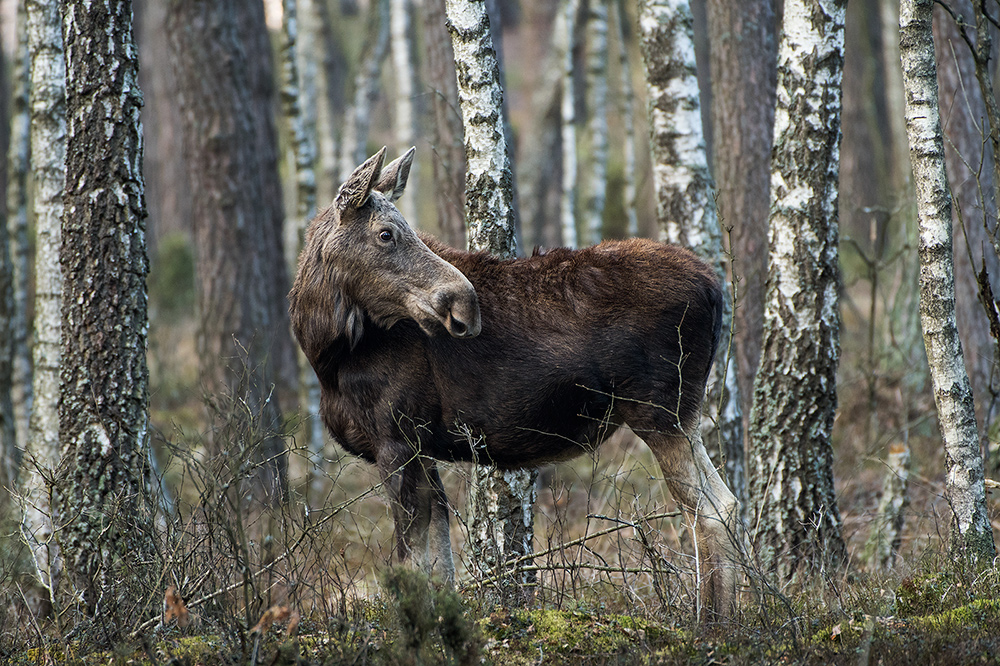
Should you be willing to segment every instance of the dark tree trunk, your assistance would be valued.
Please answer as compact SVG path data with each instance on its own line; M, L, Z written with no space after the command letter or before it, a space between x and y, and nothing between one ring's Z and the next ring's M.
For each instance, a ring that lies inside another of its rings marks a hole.
M764 287L767 265L767 223L769 208L770 161L775 103L777 45L774 0L749 0L742 2L727 0L708 0L708 16L711 59L714 180L717 186L718 213L724 229L732 228L732 271L739 278L736 317L736 351L744 415L750 415L754 376L758 368L763 330Z
M192 194L199 317L198 349L203 387L214 394L229 393L232 400L245 401L250 420L239 427L251 428L251 440L262 445L257 455L272 462L263 466L263 492L283 492L286 462L281 441L275 436L282 422L275 385L284 390L293 385L296 365L285 306L289 280L282 253L283 210L278 168L270 51L261 3L237 3L232 0L173 0L168 13L167 26L182 121L184 156L194 187Z
M125 603L148 599L156 568L144 487L148 392L148 378L145 355L147 322L146 289L145 209L142 178L141 93L137 84L137 56L132 33L130 0L111 1L103 3L69 3L64 6L63 25L66 55L68 145L62 242L64 348L59 423L62 454L56 492L60 528L57 533L71 584L81 593L89 615L101 609L100 619L114 635L124 627Z
M444 0L427 0L424 5L424 13L426 78L430 87L432 116L432 160L434 175L434 190L440 238L447 244L460 249L466 247L464 206L465 153L461 115L459 111L454 55L446 25Z

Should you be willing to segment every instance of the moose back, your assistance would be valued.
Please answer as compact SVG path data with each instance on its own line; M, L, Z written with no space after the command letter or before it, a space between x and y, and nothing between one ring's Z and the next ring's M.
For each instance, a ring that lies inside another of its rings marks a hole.
M690 515L696 532L705 598L718 614L727 614L733 601L740 546L737 502L706 455L699 431L701 401L720 335L723 296L712 270L685 249L646 240L608 241L584 250L559 249L522 259L508 260L456 250L413 231L393 204L404 189L414 149L382 169L385 148L359 167L342 186L333 204L311 223L289 299L293 330L321 383L321 419L343 448L377 465L393 506L398 556L453 579L447 500L434 460L474 461L509 470L577 456L596 447L619 425L627 423L653 450L673 497Z

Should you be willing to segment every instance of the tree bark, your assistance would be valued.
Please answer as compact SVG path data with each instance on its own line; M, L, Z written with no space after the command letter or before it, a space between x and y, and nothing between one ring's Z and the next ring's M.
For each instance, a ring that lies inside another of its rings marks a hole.
M256 486L262 500L282 497L285 487L286 458L280 437L281 415L275 383L282 389L294 385L296 364L285 303L288 286L281 233L284 216L277 162L277 146L272 114L273 90L262 4L238 5L229 0L172 0L167 23L183 121L184 154L196 188L192 191L199 319L198 350L203 388L232 405L240 444L254 450L245 453L263 462Z
M587 89L586 93L588 118L586 128L586 141L588 145L587 162L584 169L587 183L584 199L581 203L586 244L596 244L602 240L605 203L606 199L609 143L608 136L608 64L609 58L608 35L608 0L590 0L586 21L587 54L586 59Z
M513 181L504 131L499 63L495 53L485 3L481 0L446 0L446 11L456 62L459 97L464 122L467 163L465 195L469 250L487 251L504 258L513 258L516 252L513 202ZM497 589L497 599L516 603L526 599L525 586L533 582L535 575L528 573L512 576L504 570L507 561L530 554L533 549L533 512L537 472L530 470L500 472L485 465L475 465L470 493L471 534L474 561L483 573L504 572Z
M563 81L561 101L562 189L560 212L561 240L563 246L572 248L578 246L578 235L576 213L578 179L576 97L574 74L575 66L574 53L576 42L576 24L578 19L580 0L564 0L556 22L554 38L557 50L563 55Z
M996 555L992 530L986 509L984 473L970 383L962 359L962 347L956 326L952 239L952 210L946 172L938 96L937 68L932 33L932 0L902 0L900 7L900 48L906 96L906 119L917 200L919 235L921 324L946 456L946 491L953 515L953 547L987 564Z
M143 453L147 442L148 375L145 355L148 324L145 280L148 269L145 245L145 209L142 174L141 92L138 87L138 59L132 31L131 0L109 0L99 3L67 3L63 12L66 59L66 100L68 124L67 164L61 260L64 277L62 395L58 410L63 449L57 486L58 512L62 518L58 537L69 577L91 616L101 609L101 620L113 635L124 629L123 605L149 599L156 566L145 487L146 466Z
M628 14L626 9L625 0L616 0L616 23L619 51L618 51L620 74L622 84L621 97L621 109L624 139L623 148L623 205L626 216L626 235L633 238L639 234L638 226L636 183L635 126L634 116L635 98L628 45Z
M992 143L984 140L983 119L988 117L983 91L974 82L977 77L976 55L962 38L962 32L968 30L939 8L933 23L939 92L942 128L946 140L944 150L950 189L953 197L953 236L957 238L954 250L955 305L958 330L962 344L966 368L972 388L978 423L990 424L995 420L1000 406L1000 373L997 368L996 343L991 336L988 322L979 300L978 276L981 264L985 265L994 293L1000 293L1000 264L992 240L998 236L994 171L979 165L994 165L996 159ZM973 17L973 3L960 1L948 3L965 17Z
M687 0L643 0L640 4L640 30L646 73L649 104L650 140L657 205L657 219L661 239L688 247L714 267L721 283L726 284L727 264L723 251L720 228L714 202L714 185L709 171L704 139L696 68L691 11ZM717 361L713 369L708 399L710 416L703 438L714 462L725 467L731 489L742 503L746 504L746 480L740 397L734 355L729 352L732 317L732 300L727 297L723 315L723 336Z
M307 63L313 57L315 45L308 39L312 32L305 26L311 19L312 1L283 0L283 33L284 41L281 55L283 110L291 136L295 178L293 211L286 223L285 241L290 246L289 261L293 266L303 245L307 226L317 212L316 153L316 126L315 111L317 103L315 63ZM321 500L324 485L322 476L325 433L319 414L320 404L320 388L318 378L301 351L297 355L299 366L299 399L306 452L305 492L311 507ZM305 48L300 48L300 37L306 37ZM298 12L300 5L304 11Z
M371 109L379 94L379 80L383 62L388 54L390 29L390 7L389 0L373 0L369 6L368 26L359 68L354 80L353 99L345 114L341 136L340 175L345 177L367 158L367 149L366 145L370 121Z
M57 521L51 501L51 480L59 458L59 375L62 346L61 299L62 276L59 262L66 145L65 64L59 4L32 0L27 3L28 39L31 67L30 104L31 114L31 170L34 175L34 211L36 235L32 410L30 418L28 447L25 457L22 533L31 551L40 584L48 590L52 601L62 567L54 537L53 523Z
M7 156L6 229L9 235L12 270L12 286L13 308L10 321L10 334L12 373L12 398L17 446L21 451L27 450L32 396L32 349L28 342L29 333L28 314L28 287L30 276L27 181L30 164L31 131L29 97L31 62L28 46L26 3L18 3L17 20L17 43L13 71L13 92L9 147Z
M764 337L750 420L751 501L758 509L757 547L763 561L776 571L781 581L841 566L847 559L833 484L831 433L837 405L836 374L839 357L839 288L837 190L841 125L841 94L846 0L789 0L785 2L783 36L780 47L769 226L769 265L764 316Z
M433 119L431 128L433 145L432 156L435 200L440 237L447 244L457 248L465 247L464 189L465 155L462 137L462 120L458 107L458 96L454 65L454 55L447 29L444 0L426 0L424 4L424 20L426 77L431 90L430 99Z
M764 290L767 267L767 222L769 211L769 181L775 102L777 40L774 0L735 2L729 0L708 0L713 131L714 175L718 188L718 210L724 227L732 230L730 249L733 264L732 271L738 282L738 302L735 309L736 353L744 417L750 414L755 376L759 363L763 326Z
M393 65L394 101L393 127L398 153L402 154L416 143L418 113L416 106L417 67L415 61L412 20L413 8L411 0L390 0L390 52ZM411 167L407 188L396 205L413 227L420 227L419 212L416 205L418 193L420 189L418 164L415 159Z

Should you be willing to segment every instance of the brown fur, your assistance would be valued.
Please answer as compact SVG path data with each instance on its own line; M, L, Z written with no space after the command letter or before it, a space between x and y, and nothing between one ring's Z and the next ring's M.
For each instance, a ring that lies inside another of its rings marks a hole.
M734 546L736 502L705 454L698 431L701 400L720 334L723 295L711 269L685 249L642 239L611 241L583 250L560 249L506 262L486 254L459 251L411 231L381 189L396 197L400 191L397 162L386 168L398 174L373 187L371 159L344 184L354 203L339 199L312 223L289 300L294 331L321 381L321 417L337 441L349 451L378 465L393 499L400 557L416 554L427 568L435 561L449 577L453 566L443 538L428 539L429 528L447 534L447 501L433 460L465 460L516 468L571 457L598 446L618 424L627 423L654 450L673 495L694 517L706 569L705 589L721 613L732 599L738 546ZM391 249L371 241L386 225L401 238ZM413 293L425 294L416 306L407 301ZM437 302L433 317L426 316L428 302Z

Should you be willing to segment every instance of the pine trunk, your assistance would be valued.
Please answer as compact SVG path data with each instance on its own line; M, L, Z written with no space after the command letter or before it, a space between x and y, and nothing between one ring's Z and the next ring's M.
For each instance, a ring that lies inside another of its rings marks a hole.
M785 3L783 37L779 52L778 88L771 184L772 212L769 221L769 265L765 306L763 346L750 419L751 503L759 509L756 539L761 558L783 581L841 566L847 560L833 483L831 433L837 405L836 376L839 354L838 178L845 0L789 0Z
M145 208L141 170L142 140L140 117L142 98L138 85L138 60L133 38L130 0L64 5L68 139L61 262L64 272L62 398L58 412L63 449L56 489L61 526L58 537L71 584L81 596L90 616L100 607L101 618L114 635L125 626L126 603L140 604L156 592L151 584L157 571L145 493L148 389L146 358L147 305L145 280L148 267L145 244Z
M247 448L239 453L261 462L255 480L258 498L273 501L285 493L287 459L279 435L281 424L278 389L293 386L297 366L285 304L289 275L284 263L281 232L284 215L278 171L276 133L269 112L273 90L263 7L223 1L173 0L167 22L183 120L184 153L190 172L199 185L193 192L194 222L199 319L198 352L203 387L218 399L239 435L232 440Z
M424 25L427 80L432 92L430 99L433 120L432 124L434 192L440 238L448 245L458 248L465 247L464 190L465 156L462 134L462 120L458 108L458 96L456 84L454 55L446 25L444 0L426 0L424 7Z
M466 219L470 251L487 251L504 258L513 258L516 250L513 202L513 182L504 131L499 63L494 50L485 3L481 0L446 0L446 11L455 56L460 104L463 116L467 162L466 183ZM505 571L507 562L530 554L533 549L533 512L536 471L501 472L484 465L476 465L471 483L470 502L473 559L483 574L500 573L496 600L518 602L527 598L525 587L533 582L533 574L511 575Z
M62 322L61 303L62 273L59 264L66 146L65 65L59 3L29 1L27 5L28 37L30 59L31 171L34 175L35 263L35 284L32 406L23 487L24 509L22 533L30 548L40 584L53 594L62 567L54 539L54 520L50 482L59 459L59 376L62 347Z
M946 457L946 491L953 515L953 541L957 550L985 562L991 561L995 554L993 535L986 508L984 473L970 383L962 359L962 348L956 325L954 276L952 246L952 215L950 194L947 182L938 96L937 70L931 24L933 4L932 0L903 0L900 5L900 48L906 104L906 119L917 200L920 269L920 312L924 341Z
M769 178L775 104L776 41L775 0L734 1L730 0L707 0L711 47L710 52L712 99L714 177L718 187L718 211L724 227L731 230L730 254L732 258L732 272L738 281L738 303L735 309L736 354L743 413L745 417L750 414L754 377L758 369L762 337L765 277L767 273L767 231Z
M690 248L714 267L721 283L726 284L727 268L714 199L714 186L709 170L701 116L690 6L687 0L644 0L640 5L640 29L649 101L650 139L657 204L657 221L663 240ZM724 307L723 335L718 358L713 369L708 397L709 417L704 427L703 438L715 464L724 466L732 492L745 504L746 480L741 403L734 356L731 352L730 337L733 310L731 299L727 298Z

